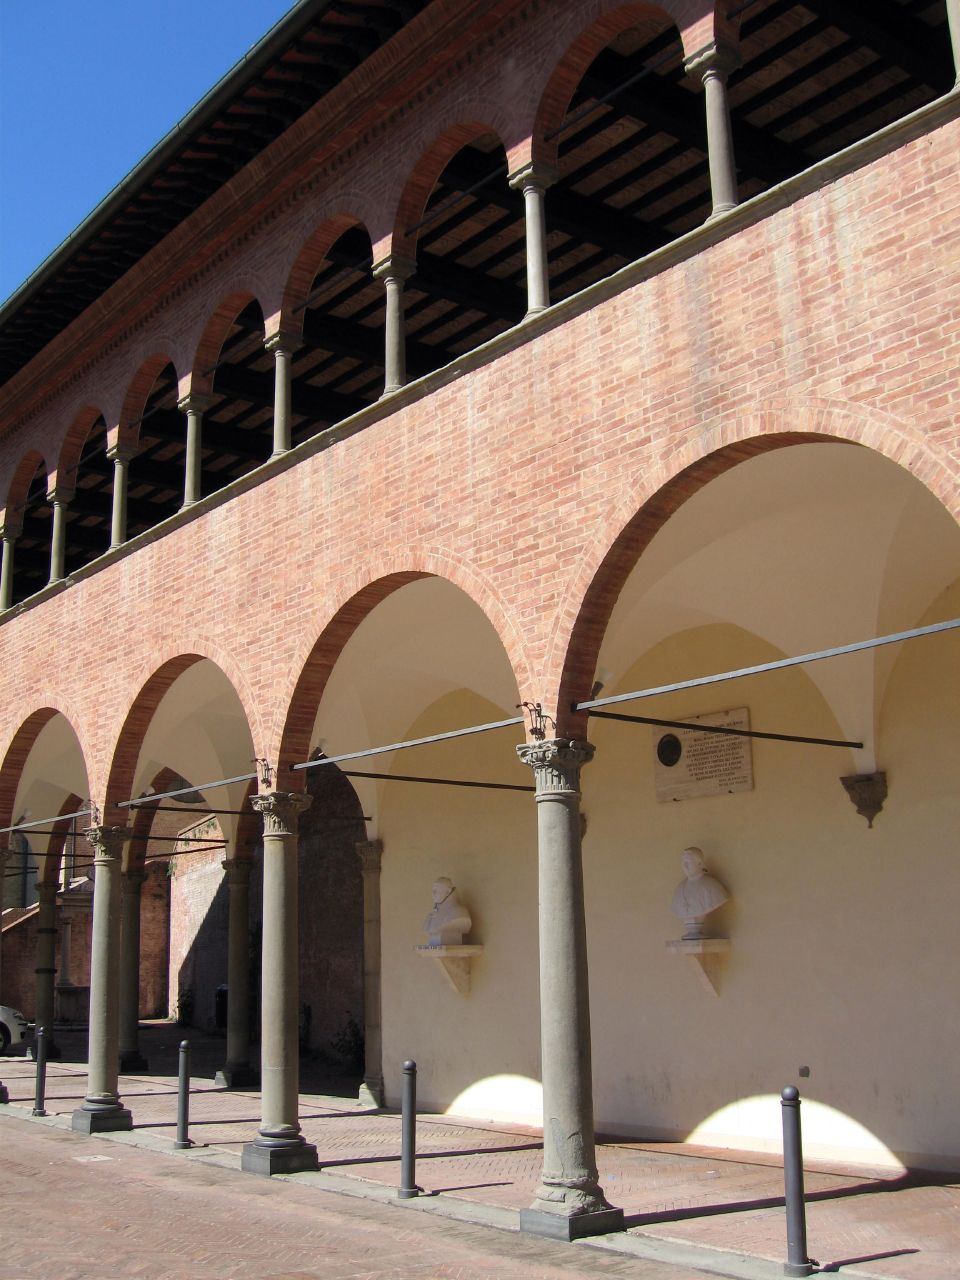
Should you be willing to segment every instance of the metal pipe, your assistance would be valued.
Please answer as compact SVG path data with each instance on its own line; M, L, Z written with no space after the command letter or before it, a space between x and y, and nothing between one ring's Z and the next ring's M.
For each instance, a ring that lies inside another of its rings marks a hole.
M118 802L117 808L133 808L144 807L153 802L181 795L202 792L239 782L255 780L257 776L256 772L229 778L159 793L149 797L143 796L128 801Z
M415 1170L416 1150L416 1088L417 1068L414 1060L407 1060L403 1064L401 1119L401 1162L400 1185L397 1193L398 1198L405 1199L418 1197L422 1189L416 1183Z
M34 1106L32 1112L33 1116L46 1116L47 1112L44 1105L45 1099L45 1082L47 1055L47 1029L44 1025L37 1029L35 1045L36 1061L35 1093Z
M182 1150L192 1147L195 1143L188 1137L189 1115L190 1068L190 1049L188 1040L183 1040L180 1045L179 1050L178 1100L176 1138L174 1142L174 1150Z
M815 1264L808 1258L806 1232L799 1090L794 1086L786 1086L781 1091L784 1174L787 1237L787 1260L784 1265L784 1275L790 1277L805 1277L812 1274Z
M492 730L524 724L524 717L514 717L500 721L487 723L456 730L448 731L426 737L401 742L301 763L290 766L294 772L390 752L462 737Z
M535 787L526 785L484 782L468 780L456 780L444 778L376 773L349 771L342 771L343 776L351 778L363 778L398 781L413 783L428 783L432 784L475 788L509 790L523 792L535 792Z
M54 815L28 822L20 822L5 828L0 828L0 834L16 832L42 826L47 823L61 822L69 819L92 814L92 809L88 808L73 813Z
M723 682L730 680L789 668L829 658L875 649L891 644L960 628L960 618L935 624L780 660L638 691L570 704L571 711L582 711Z
M634 723L735 736L818 745L853 748L862 748L864 744L860 742L828 739L788 734L782 734L702 724L689 721L677 721L609 712L594 711L590 714L595 718L630 723Z

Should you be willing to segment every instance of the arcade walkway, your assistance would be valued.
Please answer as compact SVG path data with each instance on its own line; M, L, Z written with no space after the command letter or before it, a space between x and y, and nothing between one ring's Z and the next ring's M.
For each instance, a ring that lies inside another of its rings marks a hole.
M781 1170L774 1158L685 1145L607 1140L597 1146L602 1181L614 1203L625 1208L629 1227L626 1237L607 1237L590 1245L751 1280L780 1275L784 1246ZM946 1280L957 1275L960 1256L960 1178L897 1178L889 1172L811 1164L807 1171L809 1250L827 1273L892 1280ZM417 1182L431 1195L411 1204L453 1219L517 1230L519 1209L529 1204L540 1174L540 1144L534 1131L438 1116L419 1117ZM399 1175L400 1118L395 1114L368 1111L356 1105L353 1081L323 1077L307 1062L299 1111L306 1138L317 1145L322 1172L295 1175L292 1182L381 1201L392 1199ZM188 1031L194 1049L191 1136L197 1144L185 1159L239 1169L241 1146L257 1128L260 1110L258 1093L221 1090L211 1083L224 1041ZM151 1065L150 1073L121 1077L121 1095L134 1114L134 1131L106 1138L163 1151L172 1151L176 1117L176 1051L183 1030L162 1022L144 1025L140 1044ZM65 1060L48 1065L47 1117L35 1122L68 1129L71 1113L84 1093L83 1035L58 1033ZM10 1093L10 1105L0 1115L30 1116L34 1063L21 1056L0 1059L0 1074Z

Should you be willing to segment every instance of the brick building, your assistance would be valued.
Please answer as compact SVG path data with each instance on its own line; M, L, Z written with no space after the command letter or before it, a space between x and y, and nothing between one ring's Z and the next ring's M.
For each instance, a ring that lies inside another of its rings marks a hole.
M959 0L606 3L602 0L302 0L0 310L0 492L3 496L0 826L47 818L33 842L42 882L55 883L67 815L89 809L95 865L89 1083L77 1127L128 1127L115 1064L135 1036L139 877L156 815L184 807L217 819L224 847L208 867L230 1009L224 1077L245 1076L250 1022L251 866L262 867L261 1022L264 1118L243 1159L255 1171L310 1167L297 1119L297 1039L308 1003L319 1044L364 1023L366 1092L397 1102L402 1058L417 1057L426 1106L545 1125L544 1181L527 1226L567 1234L611 1227L593 1159L593 1127L763 1150L777 1140L779 1088L803 1075L809 1149L844 1159L956 1167L960 1136L947 1072L959 1048L951 1008L960 884L952 866L960 744L955 632L929 629L960 616L960 343ZM695 845L731 895L698 937L670 912L683 849ZM432 883L451 878L473 919L465 951L420 951ZM193 999L209 1003L217 966L199 966ZM905 632L914 637L826 657L822 651Z

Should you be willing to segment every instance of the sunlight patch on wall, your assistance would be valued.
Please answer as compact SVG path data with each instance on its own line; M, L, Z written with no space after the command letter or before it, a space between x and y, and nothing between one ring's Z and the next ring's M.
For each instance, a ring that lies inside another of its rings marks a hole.
M540 1082L526 1076L504 1074L487 1077L474 1083L457 1095L446 1109L446 1113L480 1119L520 1123L541 1127L543 1113L542 1086Z

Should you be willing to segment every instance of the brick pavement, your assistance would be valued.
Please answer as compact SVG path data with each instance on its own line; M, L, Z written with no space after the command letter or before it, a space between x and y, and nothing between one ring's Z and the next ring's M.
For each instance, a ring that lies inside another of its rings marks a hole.
M612 1140L599 1145L598 1160L606 1193L627 1212L630 1234L639 1242L674 1242L779 1262L783 1256L782 1170L775 1157L689 1146ZM960 1184L944 1178L898 1177L889 1170L866 1170L815 1165L806 1170L810 1251L825 1267L892 1280L945 1280L960 1275ZM472 1207L509 1222L531 1201L540 1170L541 1150L537 1133L530 1129L435 1116L421 1116L418 1125L418 1182L455 1214ZM317 1145L323 1169L359 1192L395 1188L399 1178L399 1116L360 1109L341 1082L338 1094L302 1094L301 1119L306 1137ZM191 1134L210 1156L238 1166L241 1145L255 1134L260 1111L257 1092L227 1092L198 1076L192 1080ZM166 1148L174 1137L176 1104L172 1057L148 1048L152 1061L170 1073L122 1077L121 1094L134 1115L136 1139ZM47 1109L65 1119L83 1097L84 1064L70 1060L48 1066ZM33 1064L22 1058L7 1058L0 1069L16 1112L32 1098ZM200 1045L200 1060L223 1047ZM152 1034L171 1040L170 1029L160 1026Z

